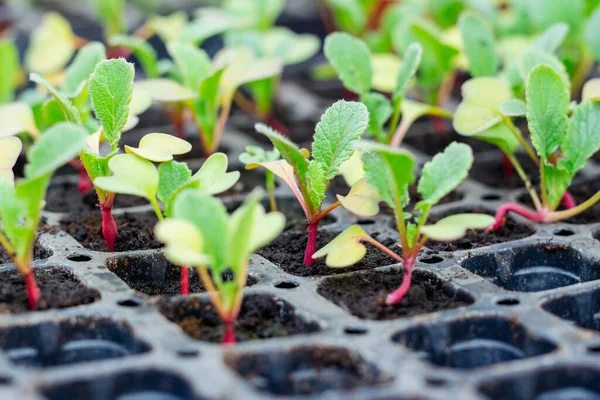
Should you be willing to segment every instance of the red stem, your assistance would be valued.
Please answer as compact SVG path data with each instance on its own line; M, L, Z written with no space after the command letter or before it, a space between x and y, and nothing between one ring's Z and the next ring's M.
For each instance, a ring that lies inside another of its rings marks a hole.
M29 304L31 310L35 310L40 297L40 291L38 286L32 269L30 269L24 276L27 297Z
M312 257L316 251L317 243L316 244L317 239L317 235L318 223L313 222L308 225L308 237L306 249L304 259L304 263L306 266L311 267L314 265L315 261Z
M562 204L564 209L568 210L573 208L577 206L577 204L575 200L571 194L567 191L564 195L561 201Z
M93 189L93 185L86 170L76 159L73 159L68 163L79 173L78 190L81 194L85 194L89 192Z
M358 95L355 93L345 88L343 90L343 99L349 101L353 101L358 99Z
M447 132L447 124L445 118L435 115L431 115L431 119L435 133L442 135L446 134Z
M126 59L132 54L132 50L126 47L110 47L107 51L107 58L110 59L124 58Z
M102 213L102 233L105 239L106 244L110 252L115 252L115 242L118 235L118 230L112 214L112 206L106 206L102 205L100 206Z
M235 344L236 343L235 332L235 322L233 321L227 321L229 322L225 322L225 329L222 340L222 344L226 346L231 346Z
M391 305L395 304L401 300L405 296L409 289L411 284L412 276L412 272L415 256L404 257L404 263L405 271L402 282L398 289L388 295L386 299L386 304Z
M181 269L181 279L180 277L181 283L181 295L189 295L189 270L187 266L182 266Z
M289 129L271 113L267 116L265 120L267 125L271 126L274 130L278 131L285 136L289 136Z
M509 159L504 152L502 155L503 171L503 175L506 179L507 178L514 176L515 171L514 167Z
M514 212L533 222L543 222L544 218L548 211L545 209L538 211L533 211L526 208L518 204L514 203L505 203L497 210L495 218L496 219L492 229L494 231L498 230L502 225L505 216L510 212Z

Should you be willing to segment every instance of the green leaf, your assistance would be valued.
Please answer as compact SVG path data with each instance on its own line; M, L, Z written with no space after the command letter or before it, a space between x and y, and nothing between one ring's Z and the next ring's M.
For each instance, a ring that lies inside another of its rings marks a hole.
M490 76L495 76L498 69L499 63L495 50L495 40L493 32L490 26L482 19L472 12L466 12L460 15L459 25L464 45L466 55L469 61L469 71L473 77Z
M420 231L430 239L439 241L450 242L464 237L468 230L480 229L484 229L490 226L494 223L495 219L494 217L486 214L458 214L444 218L433 225L424 226Z
M366 253L366 248L362 243L362 239L371 237L358 225L352 225L341 233L324 247L319 250L313 255L313 260L327 256L326 261L327 266L335 268L343 268L353 265L362 260Z
M357 102L347 102L342 100L333 104L323 115L316 127L312 149L312 154L314 159L321 164L325 172L326 179L332 179L337 175L340 165L345 161L350 158L354 150L354 144L358 141L368 125L369 119L369 114L367 109L364 104Z
M370 61L370 52L366 44L361 40L353 37L346 33L335 32L327 36L324 45L324 52L326 57L336 70L345 87L354 92L363 95L370 91L372 79L372 71Z
M13 100L18 83L20 72L20 66L18 49L14 43L3 38L0 42L0 58L2 61L0 64L0 104L7 103Z
M160 78L160 79L143 80L135 82L135 88L149 93L154 101L160 103L178 103L194 99L199 96L197 93L173 80Z
M590 17L587 22L585 30L585 40L590 51L596 61L600 60L600 7L597 7Z
M366 4L360 0L326 0L326 2L332 10L335 18L336 25L353 34L360 34L367 23L368 11L366 8Z
M520 144L518 140L505 123L499 123L485 130L472 137L492 144L500 148L504 152L508 154L513 154L519 148Z
M104 157L102 157L88 150L84 149L80 154L80 160L86 171L91 181L94 182L97 177L107 177L111 175L111 172L108 165L110 159L114 154ZM108 193L95 185L96 192L100 201L101 202L105 201Z
M36 179L42 176L50 174L55 170L75 157L85 146L88 135L87 130L81 126L70 123L60 123L45 131L30 148L27 153L28 163L25 168L25 175L27 179Z
M93 180L94 185L105 191L115 193L126 194L143 197L154 203L159 182L159 176L156 168L153 163L137 156L128 154L118 154L109 159L108 166L114 175L111 176L99 177Z
M201 192L213 195L224 192L234 186L240 178L240 171L235 171L227 172L228 164L228 158L226 154L222 153L215 153L207 159L199 170L192 176L191 181L197 183L196 186Z
M543 164L544 174L544 180L546 187L548 196L547 196L550 210L555 210L563 197L572 180L572 176L570 172L561 167L556 167L550 164Z
M564 138L568 121L568 111L570 95L559 74L547 65L541 65L534 68L528 76L526 89L527 105L527 117L532 143L538 154L544 160L557 150Z
M532 44L533 48L549 53L553 53L558 50L561 45L565 39L569 31L569 27L567 24L560 22L552 25L543 32L536 38Z
M316 160L311 160L308 169L306 176L306 180L308 191L308 196L314 209L319 210L326 195L326 191L328 186L328 180L322 167Z
M4 137L17 135L24 132L36 137L39 133L31 107L27 104L22 102L7 103L9 104L0 105L0 121L3 121L0 125L0 138Z
M392 114L393 110L392 106L385 96L379 93L371 92L361 97L361 101L365 104L369 113L369 126L367 131L369 135L375 137L379 141L387 141L387 132L384 132L384 126Z
M239 161L244 164L259 163L279 160L280 156L279 152L275 150L271 151L267 151L259 146L251 145L247 145L244 153L240 154Z
M184 140L168 134L156 133L151 133L142 137L137 148L131 146L125 145L125 151L129 154L134 154L153 162L164 162L171 161L174 155L179 155L187 153L192 149L191 144Z
M12 169L16 163L23 147L21 140L17 137L0 137L0 181L8 181L12 183L14 180L14 175Z
M343 163L340 167L339 173L344 179L344 180L349 187L353 186L357 181L365 177L365 175L361 158L362 154L359 150L355 150L350 158Z
M584 84L582 92L582 101L588 100L594 102L600 102L600 78L595 78L589 80Z
M218 272L227 267L228 253L228 219L226 209L221 201L207 194L199 192L195 190L183 190L175 199L173 203L172 212L173 218L186 220L194 224L204 239L204 248L203 253L209 255L213 260L213 265Z
M125 0L93 0L98 15L101 19L104 26L104 33L105 37L110 37L114 35L122 33L126 30L125 23Z
M100 62L96 67L93 73L90 77L88 86L93 107L97 117L101 121L104 132L104 134L113 148L117 145L120 139L121 132L127 121L129 113L129 105L132 98L134 74L134 68L132 64L128 63L123 59L114 59Z
M569 91L570 89L570 80L564 64L557 58L553 55L539 50L533 50L525 53L522 57L519 65L519 69L522 80L526 82L529 74L536 66L544 64L550 67L559 74L564 84Z
M372 82L371 87L371 91L378 91L384 93L392 93L396 86L396 82L402 63L400 57L392 53L377 53L371 55Z
M179 39L186 26L188 23L188 16L186 12L182 11L178 11L166 16L154 15L147 21L148 25L160 38L165 43Z
M295 173L301 181L303 180L308 170L308 162L297 146L279 133L266 125L260 123L255 125L256 131L268 137L271 141L284 160L294 168Z
M499 107L501 114L506 116L515 117L526 116L527 111L527 107L525 103L521 100L517 99L509 99L511 100L504 101Z
M155 50L149 43L142 39L134 36L122 35L114 35L109 38L110 45L116 47L123 47L132 50L134 55L141 65L145 73L146 77L151 79L159 76L157 55Z
M159 179L159 185L157 191L157 195L160 201L165 205L170 203L174 194L190 180L191 176L191 172L187 165L187 164L174 161L169 161L159 165L158 169Z
M71 98L75 97L82 91L84 83L85 83L94 70L97 64L106 58L105 48L103 44L99 42L91 42L81 49L77 54L74 60L66 71L66 74L63 89L67 96Z
M198 91L203 80L214 73L214 68L210 59L204 50L198 48L192 44L180 42L169 42L167 48L169 53L175 62L184 82L185 86L193 91Z
M44 15L41 25L36 28L32 33L29 47L26 52L25 57L25 66L28 71L38 73L44 75L48 75L62 70L70 60L75 50L75 37L67 20L58 13L54 12L49 12Z
M461 143L453 142L443 152L438 154L423 167L422 174L418 187L418 191L422 196L423 200L419 203L432 206L436 204L445 196L454 190L467 176L473 162L473 154L470 146Z
M157 238L165 243L164 253L167 259L176 265L185 265L188 267L212 264L213 260L211 256L204 253L204 240L202 234L192 222L182 219L174 219L170 218L161 221L157 224L154 231Z
M414 43L410 44L404 53L400 70L397 77L396 84L392 97L394 101L398 101L399 99L404 97L411 79L415 76L421 62L423 47L417 42Z
M574 109L571 117L568 122L568 126L565 138L561 146L561 150L566 158L562 164L570 172L571 178L586 165L588 159L593 155L600 150L600 104L585 101Z
M57 100L60 105L65 117L65 120L75 123L80 124L82 123L80 114L76 107L74 107L71 101L61 92L60 92L45 79L42 76L35 73L31 73L30 76L30 80L42 86L49 91L52 96Z
M343 207L354 214L364 218L376 216L379 212L379 202L381 201L381 197L376 189L369 185L366 179L363 178L357 181L352 187L348 195L344 196L337 194L337 198Z

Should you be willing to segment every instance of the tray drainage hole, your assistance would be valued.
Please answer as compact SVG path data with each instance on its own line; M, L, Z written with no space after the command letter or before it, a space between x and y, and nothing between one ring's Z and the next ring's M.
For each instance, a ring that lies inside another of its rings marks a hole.
M501 196L497 194L492 193L488 193L481 196L481 199L487 201L493 201L500 200Z
M426 377L425 380L428 385L435 387L439 387L444 386L448 383L446 379L445 378L437 377Z
M505 306L514 306L520 304L520 300L517 298L510 297L506 298L503 298L496 301L497 306L498 305Z
M374 219L368 218L362 218L357 220L358 224L363 225L371 225L375 224L376 221Z
M126 298L128 299L124 299L117 302L118 305L124 307L137 307L141 306L143 301L141 299L135 298Z
M368 333L368 329L364 327L360 327L356 326L357 327L345 327L343 332L349 335L363 335L367 333Z
M81 254L75 254L67 257L68 260L76 262L86 262L91 261L92 258L90 256Z
M299 284L295 282L291 281L283 281L276 284L275 287L281 289L293 289L299 286Z
M422 262L428 264L436 264L442 262L444 259L442 257L436 256L431 256L427 257L424 257L419 260Z
M182 349L184 350L179 350L176 352L177 356L181 357L182 358L195 358L199 356L199 351L194 349Z
M561 230L554 231L554 234L558 236L571 236L575 234L575 232L569 229L559 229Z
M591 345L587 347L587 351L591 353L598 354L600 354L600 343L596 343L596 344Z
M12 384L13 380L10 376L2 375L0 375L0 385L8 385Z

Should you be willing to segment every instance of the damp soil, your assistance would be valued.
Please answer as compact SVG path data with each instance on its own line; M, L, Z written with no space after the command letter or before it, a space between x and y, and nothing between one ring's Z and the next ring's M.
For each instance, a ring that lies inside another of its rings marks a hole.
M156 215L150 211L143 213L125 213L113 216L115 220L119 233L115 244L116 252L153 249L162 247L164 245L154 237L153 231L157 221ZM102 233L102 227L101 214L98 210L93 212L78 212L70 213L61 220L61 228L86 248L95 251L108 251Z
M452 251L467 250L518 240L535 234L535 229L527 225L520 223L509 217L505 219L502 226L499 230L491 232L486 232L483 230L469 230L466 235L462 238L452 242L444 242L429 240L426 244L427 247L435 251ZM491 215L495 215L484 208L459 208L452 211L431 217L428 221L429 224L433 224L450 215L465 213L481 213Z
M500 154L496 157L475 157L474 164L470 171L469 177L489 187L494 188L513 189L524 188L525 184L507 160L505 162ZM519 154L517 158L523 169L533 184L539 183L539 170L533 161L526 154Z
M279 267L284 271L295 276L321 276L332 275L380 267L397 263L395 260L380 251L370 244L364 244L367 248L367 253L363 260L355 265L347 268L331 268L326 266L324 259L318 259L312 267L305 266L303 262L307 238L307 231L302 229L295 229L283 233L269 244L256 252ZM317 249L321 249L338 235L338 233L325 231L320 231L317 238ZM389 239L382 243L394 250L398 250L393 240Z
M387 305L385 301L388 294L399 287L402 281L403 271L396 269L385 271L365 271L347 275L327 278L321 283L318 289L319 294L348 312L362 319L377 320L387 320L418 315L466 306L473 303L473 300L466 295L454 292L449 283L443 281L428 274L414 271L411 286L406 296L399 302L394 305Z
M243 301L240 313L235 326L236 341L242 342L289 336L302 333L304 334L318 331L320 327L316 322L306 320L296 313L293 307L286 302L268 295L246 295ZM224 327L220 318L211 303L205 299L187 297L174 299L162 298L153 303L166 318L175 323L190 337L197 340L220 343L222 339Z
M98 198L94 190L85 194L81 194L78 190L76 184L71 182L62 182L60 183L51 183L45 198L46 202L45 211L65 213L82 212L95 210L100 213L98 206ZM149 204L147 200L141 197L126 195L116 194L113 209L125 208Z
M468 144L472 149L474 153L480 153L497 149L492 145L482 141L462 136L452 130L448 130L439 133L435 132L433 126L428 122L414 124L403 143L411 146L428 155L432 156L444 150L447 146L453 142L460 142Z
M34 268L36 280L41 292L41 296L37 306L36 310L58 309L93 303L100 299L100 294L97 290L86 287L76 278L72 272L58 267ZM31 311L27 300L23 276L16 270L0 272L0 314L13 314Z

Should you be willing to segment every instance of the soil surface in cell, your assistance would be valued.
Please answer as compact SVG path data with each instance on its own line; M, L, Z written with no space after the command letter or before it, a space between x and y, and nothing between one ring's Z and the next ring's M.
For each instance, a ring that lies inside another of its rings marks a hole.
M419 124L412 127L411 134L406 137L403 142L415 148L428 155L432 156L442 151L453 142L461 142L470 145L474 153L478 153L486 151L494 150L495 146L482 141L462 136L455 132L450 130L446 130L441 133L426 131L426 128L433 131L433 125L429 124L423 125Z
M463 295L455 295L449 284L430 275L414 271L412 279L412 284L406 296L399 302L393 305L387 305L385 301L388 294L398 288L402 281L403 271L396 269L383 272L377 271L366 271L344 276L330 277L324 280L317 290L319 294L348 312L360 318L374 320L386 320L412 316L460 307L471 304L472 300Z
M363 260L355 265L347 268L331 268L326 266L324 258L316 260L315 264L311 268L304 265L304 255L306 247L307 233L306 229L296 229L283 233L268 245L256 252L278 266L287 273L298 276L319 276L330 275L379 267L396 263L396 261L373 246L369 244L364 244L367 248L367 253ZM319 231L317 239L317 249L321 249L338 235L337 233L325 231ZM400 249L394 245L394 240L389 240L382 243L396 252Z
M45 210L47 211L64 213L81 212L96 210L100 213L98 205L98 198L94 190L85 194L81 194L78 190L76 184L69 182L64 182L57 184L52 184L49 188L45 199L46 203ZM133 207L148 204L147 200L141 197L126 195L116 194L113 209Z
M36 268L34 272L41 294L36 310L42 310L64 308L92 303L100 299L100 292L83 285L70 271L57 267ZM13 314L31 311L27 300L23 276L16 270L0 272L0 314Z
M157 217L151 212L144 213L126 213L114 216L118 229L118 236L115 245L117 251L127 251L153 249L162 247L162 243L157 240L154 236L153 231L157 221ZM102 226L101 213L99 210L91 212L73 212L64 217L61 223L61 228L77 240L83 246L91 250L98 251L108 251L102 233Z
M239 317L235 326L236 340L240 342L257 340L288 336L300 333L311 333L319 330L318 324L311 321L306 321L294 312L293 308L288 304L266 295L252 295L244 297ZM156 301L155 305L165 317L175 323L189 336L193 339L218 343L222 340L224 327L220 318L210 302L196 298L179 299L171 301L166 298L162 298Z
M510 218L506 218L500 230L487 232L483 230L468 230L466 235L462 238L452 242L442 242L431 240L427 241L426 247L436 251L449 251L468 250L521 239L530 236L535 233L535 229L527 225L519 223ZM464 209L452 210L452 214L471 213L482 213L492 215L488 210L481 208L470 208ZM428 220L428 224L433 224L445 217L451 214L443 214L438 216L432 217Z

